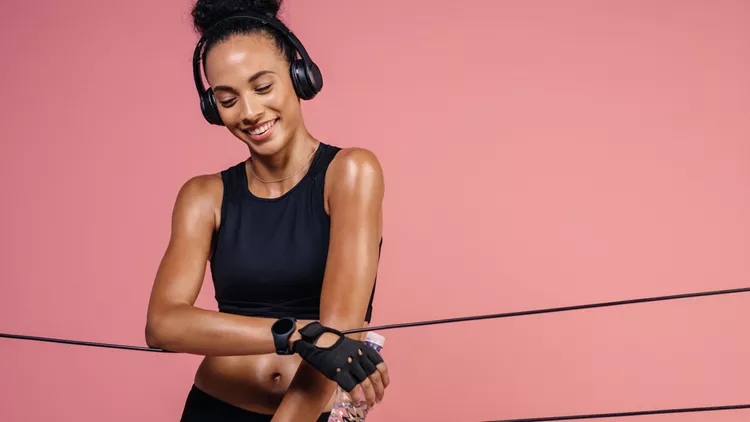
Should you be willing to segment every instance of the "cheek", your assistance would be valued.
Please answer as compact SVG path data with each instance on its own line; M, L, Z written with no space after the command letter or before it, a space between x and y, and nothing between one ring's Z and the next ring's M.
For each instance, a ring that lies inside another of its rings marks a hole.
M277 97L273 102L274 109L281 113L284 119L290 121L294 121L298 120L300 109L298 101L296 94L286 95Z
M301 113L300 101L296 93L293 88L285 94L281 100L280 108L281 106L288 118L298 118Z

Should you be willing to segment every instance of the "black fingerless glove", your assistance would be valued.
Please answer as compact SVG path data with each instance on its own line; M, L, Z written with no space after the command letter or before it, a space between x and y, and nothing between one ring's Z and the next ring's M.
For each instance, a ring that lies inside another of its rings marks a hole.
M344 336L341 332L324 326L318 322L313 322L300 329L302 339L296 341L293 345L293 351L298 354L304 360L328 378L338 383L345 391L350 392L359 384L376 371L376 365L380 364L383 360L379 353L361 341L354 340ZM324 332L334 333L340 337L331 347L319 347L314 344Z

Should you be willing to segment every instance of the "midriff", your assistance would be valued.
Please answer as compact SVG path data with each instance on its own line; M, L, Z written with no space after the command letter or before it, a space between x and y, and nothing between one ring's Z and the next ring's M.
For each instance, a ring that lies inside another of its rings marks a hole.
M264 355L232 356L213 356L205 357L199 367L195 376L195 385L204 392L218 399L240 408L259 413L273 414L279 406L302 360L297 354L285 356L273 354ZM330 411L333 405L334 398L333 394L324 411ZM298 321L298 328L312 321Z

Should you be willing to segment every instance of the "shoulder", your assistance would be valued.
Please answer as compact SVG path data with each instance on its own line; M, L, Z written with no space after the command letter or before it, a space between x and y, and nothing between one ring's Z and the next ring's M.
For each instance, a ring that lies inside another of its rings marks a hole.
M179 191L178 196L191 201L210 201L223 191L223 183L220 173L193 176L184 182Z
M175 215L185 217L189 219L198 218L215 218L220 210L223 194L223 182L220 173L214 173L194 176L185 181L179 190L175 203L174 211Z
M325 177L327 205L336 202L348 202L355 201L368 203L373 206L381 203L384 195L385 184L383 170L378 158L372 151L357 147L342 148L330 163Z
M349 148L342 148L330 163L326 178L328 182L337 187L346 188L351 188L355 186L370 185L382 185L384 180L383 170L379 160L375 153L367 149L358 147L351 147Z

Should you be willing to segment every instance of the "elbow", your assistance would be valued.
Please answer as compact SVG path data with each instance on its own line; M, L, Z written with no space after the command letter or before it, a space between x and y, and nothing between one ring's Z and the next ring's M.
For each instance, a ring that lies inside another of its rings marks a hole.
M149 321L146 325L145 330L145 341L147 346L151 348L156 348L161 349L162 342L159 336L159 332L156 328L153 322Z
M165 327L165 317L160 314L150 314L147 319L147 322L145 328L145 340L148 347L167 350L167 344L170 342L167 336L168 331Z
M157 333L157 331L152 323L147 323L145 329L145 338L146 344L149 348L153 348L162 349L161 345L162 343Z
M147 316L147 322L145 328L145 340L148 347L171 351L175 352L184 346L184 332L186 327L185 316L184 312L185 308L183 305L171 305L158 306L158 309L150 309Z

